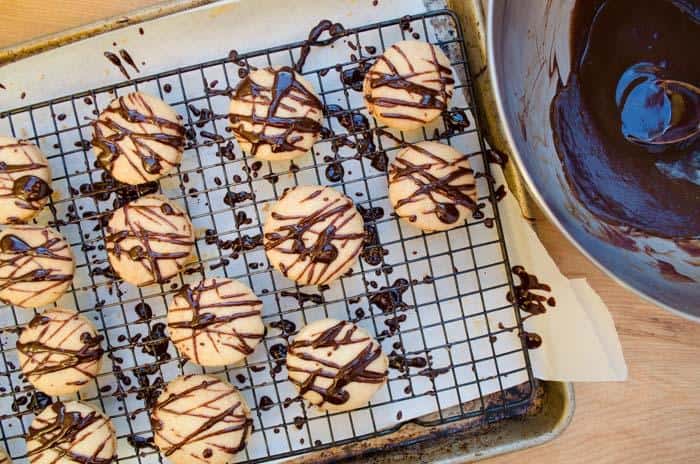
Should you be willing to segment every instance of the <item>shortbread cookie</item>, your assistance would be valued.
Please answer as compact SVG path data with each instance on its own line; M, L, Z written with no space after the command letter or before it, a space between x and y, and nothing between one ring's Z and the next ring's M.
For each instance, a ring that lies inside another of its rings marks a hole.
M164 457L174 464L189 464L196 462L211 464L228 464L238 452L245 448L246 442L252 431L252 422L248 406L236 388L226 382L209 375L185 375L177 378L169 383L159 397L151 413L151 422L154 433L154 441Z
M447 145L430 141L426 141L409 145L400 151L389 167L389 198L397 215L426 231L440 231L450 229L464 223L472 212L477 211L477 195L474 176L467 156Z
M321 186L299 186L287 191L269 210L264 226L264 246L270 263L287 277L303 285L311 284L316 285L327 284L345 273L356 261L362 249L365 234L363 220L351 200L332 188Z
M7 455L0 449L0 464L11 464L11 461Z
M38 147L26 141L0 136L0 224L25 222L37 214L47 203L52 192L51 185L51 175L47 159Z
M132 202L115 211L108 223L105 235L106 247L112 268L123 280L138 286L166 282L180 272L191 255L194 243L193 227L186 214L174 203L160 195L147 195Z
M98 336L93 324L73 310L58 308L52 308L36 316L24 327L16 344L21 369L27 380L39 390L51 396L58 396L77 392L99 373L103 351L101 347L102 336Z
M286 361L289 378L298 389L301 396L312 404L323 410L334 412L351 410L366 404L387 379L388 359L377 342L362 329L350 322L331 319L324 319L310 324L301 329L289 347Z
M14 305L25 307L34 307L41 306L54 302L63 295L72 282L75 268L73 254L70 246L59 233L50 228L31 226L13 226L0 231L0 299Z
M170 338L182 355L197 364L205 366L223 366L237 363L253 352L255 347L263 337L265 329L261 316L262 303L248 287L238 281L222 278L203 280L196 285L185 285L175 296L169 307L167 319Z
M93 407L79 401L71 401L65 402L57 401L43 410L33 421L27 434L27 456L31 464L82 464L91 463L108 464L117 460L117 444L113 425L109 419Z
M92 145L100 165L119 181L134 185L156 180L165 175L180 164L185 144L185 131L180 117L167 103L153 96L139 92L133 92L115 99L101 113L93 124L93 134Z
M404 40L392 45L377 60L367 73L363 85L363 91L365 102L369 111L380 123L396 129L405 130L420 128L438 117L448 106L454 90L454 79L449 60L439 48L426 42L411 40Z
M230 111L230 118L232 130L243 150L251 155L267 160L287 160L307 153L320 136L322 127L323 106L312 87L304 78L291 68L286 67L262 68L251 72L241 81L231 98Z

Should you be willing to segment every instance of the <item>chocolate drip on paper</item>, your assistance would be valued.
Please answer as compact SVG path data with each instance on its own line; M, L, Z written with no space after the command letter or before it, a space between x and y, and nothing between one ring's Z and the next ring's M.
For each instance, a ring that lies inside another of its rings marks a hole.
M270 73L274 74L274 82L271 88L261 86L252 80L250 76L246 76L237 87L232 98L246 102L252 103L251 115L231 114L232 131L241 139L251 144L251 155L255 155L261 145L269 145L273 153L285 152L306 149L295 144L302 138L298 134L308 133L313 134L319 134L322 128L320 123L303 114L293 117L284 117L280 115L282 110L293 108L283 101L290 98L304 109L322 111L322 104L318 98L297 80L296 73L292 68L286 66L277 69L267 68ZM244 123L263 127L259 131L255 129L245 130ZM257 106L266 106L265 115L259 116L256 111ZM266 131L267 127L281 129L280 133L271 134Z
M289 372L301 372L307 374L306 380L300 381L289 377L298 387L302 396L309 391L313 391L322 397L321 405L326 402L336 405L344 404L351 398L345 387L352 382L379 384L386 380L387 372L377 372L368 370L368 366L382 354L381 347L368 337L352 338L358 327L346 321L341 321L309 340L301 340L297 338L289 347L289 354L303 360L319 363L321 368L307 369L286 365ZM364 342L368 345L351 361L345 365L340 365L325 358L315 356L303 348L319 349L326 348L336 350L343 346L351 345ZM328 379L332 383L327 387L323 387L316 381L320 378Z
M154 283L163 283L174 276L170 275L163 276L160 267L160 260L176 260L185 258L189 256L194 242L190 234L171 232L167 230L176 230L176 224L169 220L168 216L183 217L184 213L169 206L170 210L164 211L162 207L166 203L164 202L160 205L136 205L132 203L123 205L125 229L114 232L111 227L107 227L107 234L105 240L108 252L118 258L124 253L128 254L129 258L142 264L145 270L154 276ZM158 252L152 250L152 243L166 243L181 247L186 247L186 251ZM162 227L160 232L144 229L139 222L139 215L159 223ZM121 241L129 238L138 240L140 244L128 249L122 249Z
M409 73L401 74L394 63L384 54L377 59L377 63L383 62L389 69L390 73L378 72L376 63L366 74L365 98L368 103L384 109L379 113L383 118L405 119L425 123L429 121L411 116L400 112L401 107L408 107L441 111L445 110L452 93L447 87L454 84L451 69L439 63L434 46L430 46L433 69L425 71L416 71L411 60L401 48L399 44L395 44L390 47L399 54L409 67ZM391 97L373 97L372 90L381 87L389 87L393 89L405 91L420 98L418 101ZM439 83L438 89L415 82L420 78L434 73L438 76L426 82Z
M40 446L27 453L30 462L40 459L42 454L47 451L55 452L54 462L63 458L83 464L109 464L117 459L115 455L109 458L100 458L96 456L107 444L108 440L112 437L110 432L102 443L96 443L94 447L95 453L91 456L87 456L71 451L75 446L91 436L91 434L85 434L78 439L78 434L96 423L100 423L99 427L108 427L107 419L94 411L84 415L77 411L70 412L66 410L65 404L59 401L54 403L50 406L55 415L54 420L39 427L32 424L27 435L27 441L37 441Z
M112 171L116 159L121 156L125 157L144 182L149 180L142 172L154 175L168 170L177 164L161 155L159 150L152 145L169 147L178 151L183 151L185 144L185 129L179 121L171 121L156 114L140 93L132 93L125 96L120 97L110 104L93 124L94 133L92 141L93 146L96 150L98 163L107 170ZM135 131L118 122L120 118L132 124L138 124L142 131ZM127 139L131 141L133 145L127 152L124 148ZM136 108L140 106L146 109L144 113L139 112ZM137 154L138 160L133 160L129 153ZM174 132L166 134L166 130ZM113 132L107 136L107 132Z
M103 350L100 344L104 337L98 336L92 336L90 327L81 320L81 326L72 332L84 331L80 334L80 339L83 344L80 349L74 350L67 349L60 346L51 346L51 340L58 336L66 336L61 332L71 322L79 319L78 314L61 321L55 320L43 315L37 315L28 324L31 329L43 328L37 339L26 343L18 340L16 344L17 350L27 357L26 361L22 366L22 370L27 377L33 376L40 377L45 374L53 373L69 369L75 369L88 378L93 378L92 374L84 370L84 366L99 362L103 354ZM24 369L27 364L37 364L33 369L29 370Z
M424 197L430 199L435 206L435 210L423 212L435 214L440 221L447 224L454 224L460 219L460 213L457 206L462 206L474 212L478 210L476 199L476 187L473 181L473 169L457 164L467 162L467 157L463 156L451 161L442 158L417 144L406 144L412 149L428 157L431 161L427 163L415 164L408 160L406 156L399 156L389 168L389 183L398 182L406 178L416 184L417 188L410 196L400 199L395 206L397 210L402 206L419 200ZM438 177L430 173L432 167L451 168L450 172L442 177ZM456 183L461 179L472 179L471 183ZM440 201L436 196L447 197L449 202Z
M178 442L173 443L164 436L170 447L161 450L164 456L170 456L187 445L201 441L224 434L243 430L240 442L232 445L217 444L216 448L230 454L234 454L242 450L245 446L248 433L252 426L252 421L248 416L241 401L237 401L231 406L225 409L219 410L214 403L203 404L191 407L182 414L186 416L193 416L200 419L205 419L203 424L194 431L184 437ZM224 384L219 379L210 379L177 393L173 393L164 400L156 404L150 417L153 430L157 434L162 434L163 424L158 417L158 412L165 409L170 405L182 399L189 398L196 398L197 392L201 390L207 390L214 386ZM235 389L230 386L230 391L217 397L216 401L222 401L229 397L237 394ZM228 424L219 430L211 431L212 427L222 423Z
M195 362L199 362L197 337L202 336L210 337L215 334L235 337L238 342L226 342L226 346L229 346L246 355L252 354L254 348L249 344L248 340L256 341L262 339L263 333L252 333L238 332L231 323L237 320L261 315L262 302L257 299L247 299L248 293L238 293L228 294L222 293L221 288L229 284L228 280L218 281L214 280L209 285L202 281L193 288L189 285L185 285L175 296L185 301L187 306L174 308L168 311L187 311L191 313L190 320L167 323L170 329L191 329L190 335L177 339L173 338L173 342L177 344L185 340L191 340ZM207 292L215 292L219 300L217 303L201 304L201 297ZM216 314L220 312L224 312L235 307L241 307L242 311L231 314Z
M551 292L551 287L547 284L540 282L536 276L528 273L522 266L512 266L512 273L518 277L520 281L519 285L514 285L514 291L509 291L506 296L507 300L516 306L516 308L529 314L524 319L546 313L548 307L556 307L556 301L554 297L546 294ZM533 349L537 348L542 345L542 340L541 336L535 333L526 331L521 329L519 334L528 348ZM534 293L533 290L538 290L542 293Z
M265 234L265 250L274 249L282 253L297 255L296 259L282 272L286 277L289 268L301 263L304 267L303 271L298 275L303 276L308 272L311 276L309 281L314 284L321 283L334 274L334 270L339 269L359 254L365 237L365 233L343 233L344 227L358 214L352 202L346 198L335 198L307 216L282 214L277 212L270 213L272 218L279 221L292 221L292 223L279 226L276 230ZM359 244L343 262L336 262L339 254L338 246L343 246L352 240L361 240ZM310 246L306 245L303 239L305 234L313 234L317 237ZM315 225L326 221L331 221L323 230L317 232L311 230ZM308 201L322 194L325 189L319 189L301 202ZM283 248L284 244L289 242L289 248ZM321 269L316 273L317 264Z

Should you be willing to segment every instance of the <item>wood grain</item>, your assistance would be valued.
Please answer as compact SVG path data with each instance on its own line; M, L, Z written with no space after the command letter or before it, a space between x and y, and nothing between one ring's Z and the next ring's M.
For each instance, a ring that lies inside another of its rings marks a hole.
M700 441L697 436L700 425L700 397L697 392L700 381L700 326L665 312L619 286L594 266L581 254L543 217L539 216L536 223L538 234L564 274L570 277L585 277L608 305L615 320L629 367L630 379L623 383L593 383L576 385L577 408L572 424L557 440L540 447L486 461L490 464L502 464L514 462L579 463L697 462L700 458ZM131 9L156 4L156 0L121 0L117 2L102 0L0 0L0 46L71 27L98 19L124 13Z

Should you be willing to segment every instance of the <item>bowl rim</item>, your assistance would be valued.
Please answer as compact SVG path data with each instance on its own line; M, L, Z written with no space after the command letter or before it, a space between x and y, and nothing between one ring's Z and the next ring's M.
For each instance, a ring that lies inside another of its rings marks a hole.
M510 125L505 123L507 119L501 92L501 81L496 71L496 56L493 33L494 29L496 12L495 1L488 1L487 18L486 48L489 78L492 84L494 102L499 120L503 122L500 126L508 146L511 157L515 160L519 173L524 179L530 193L547 217L568 240L585 256L615 282L651 303L676 315L695 322L700 322L700 315L696 316L670 306L639 289L617 275L588 252L582 244L574 238L571 234L562 224L540 194L533 179L525 168L524 163L516 147Z

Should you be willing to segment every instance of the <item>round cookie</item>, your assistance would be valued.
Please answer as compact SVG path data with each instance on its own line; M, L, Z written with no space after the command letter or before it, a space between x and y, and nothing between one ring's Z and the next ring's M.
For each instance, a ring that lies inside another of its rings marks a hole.
M190 464L194 461L209 464L227 464L240 451L245 448L246 442L252 431L252 422L249 409L237 389L228 383L208 375L185 375L177 378L169 383L158 398L151 414L151 422L154 433L154 442L164 457L174 464Z
M300 75L289 66L263 68L252 71L240 82L231 98L230 113L231 128L243 150L252 155L267 160L288 160L307 153L320 136L322 127L320 122L323 116L323 106L310 84Z
M52 192L51 185L51 175L47 159L38 147L26 141L0 136L0 224L18 223L25 222L35 216L47 203Z
M106 247L110 263L113 269L123 280L138 286L143 286L155 283L165 283L180 272L190 257L194 243L193 227L186 214L175 204L161 195L146 195L114 211L108 223L105 234Z
M381 123L393 128L404 130L420 128L438 117L448 106L454 90L454 79L449 60L439 48L424 41L405 40L392 44L368 71L363 82L363 92L366 105L371 114Z
M310 324L301 329L289 347L286 361L289 379L298 389L301 396L312 404L325 411L336 412L352 410L366 404L387 379L388 359L377 342L362 329L350 322L331 319L324 319Z
M11 464L11 461L5 453L0 449L0 464Z
M21 370L29 382L37 389L51 396L58 396L77 392L99 373L103 351L100 344L103 337L98 336L94 326L85 318L73 310L58 308L52 308L36 316L24 327L16 344Z
M311 284L316 285L327 284L343 274L354 264L362 249L365 236L363 219L354 206L352 200L330 187L312 185L295 187L287 191L269 210L264 226L264 246L270 263L287 277L303 285Z
M477 210L477 196L474 176L467 156L447 145L430 141L426 141L408 145L399 152L389 168L389 198L398 216L406 219L414 225L426 231L441 231L453 228L467 220L470 213Z
M92 144L99 164L117 180L128 184L135 185L159 179L180 164L185 144L185 130L178 114L167 103L153 96L139 92L133 92L115 99L104 109L93 123L93 135Z
M238 281L223 278L201 280L196 286L185 285L175 296L168 309L167 319L169 335L181 355L202 366L222 366L236 363L253 353L255 347L264 336L265 328L261 317L262 303L248 287Z
M30 226L12 226L0 232L0 300L22 307L38 307L54 302L63 295L72 282L75 268L73 254L70 246L59 233L49 228Z
M81 464L90 463L109 464L117 459L117 446L114 427L110 420L99 411L84 403L77 401L71 401L65 402L57 401L43 410L33 421L27 434L27 456L30 463L35 464Z

